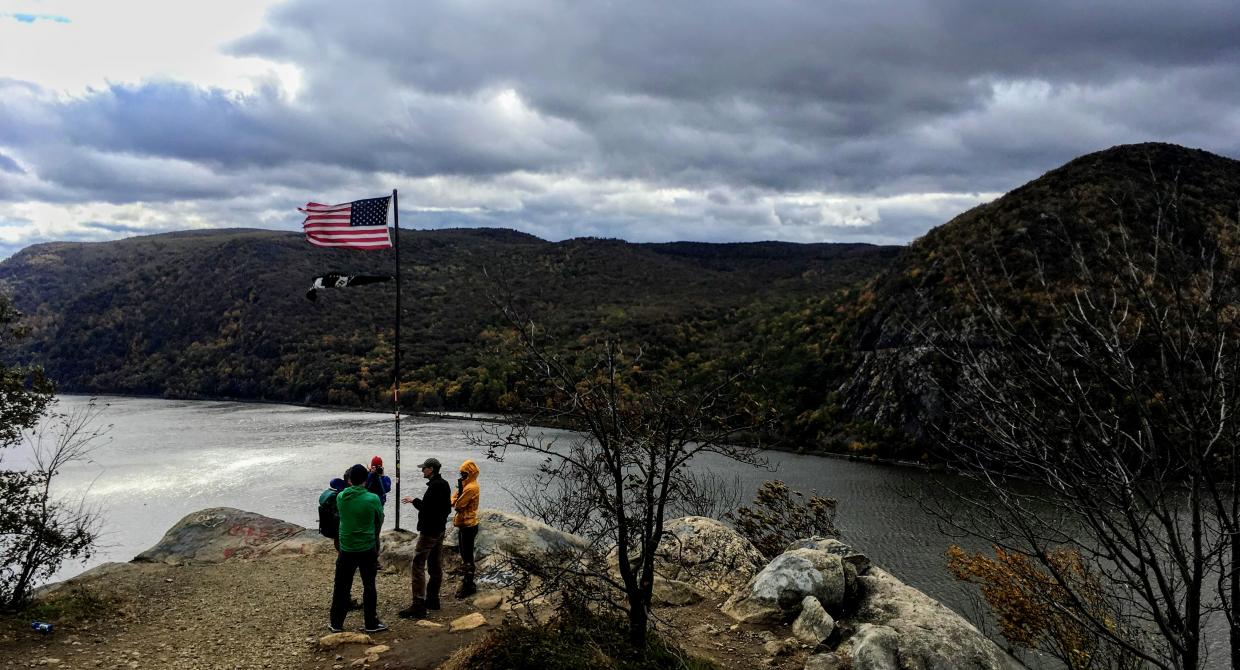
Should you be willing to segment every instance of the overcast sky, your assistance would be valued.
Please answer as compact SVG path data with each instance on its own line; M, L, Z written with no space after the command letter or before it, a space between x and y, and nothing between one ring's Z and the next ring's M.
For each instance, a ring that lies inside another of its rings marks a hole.
M299 231L297 207L309 200L343 202L400 189L403 227L501 226L552 239L599 235L637 241L856 241L900 244L1083 153L1131 142L1168 141L1240 158L1240 3L1235 0L1035 0L756 1L398 0L352 3L324 0L174 2L159 0L0 0L0 255L47 240L98 240L188 228L244 226Z

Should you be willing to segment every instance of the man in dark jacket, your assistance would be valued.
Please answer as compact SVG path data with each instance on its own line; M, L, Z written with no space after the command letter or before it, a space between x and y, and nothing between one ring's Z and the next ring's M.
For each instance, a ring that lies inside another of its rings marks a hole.
M400 612L399 616L406 618L425 618L428 609L440 610L439 591L442 579L441 550L446 522L451 510L451 487L440 475L441 464L436 458L428 458L420 466L424 478L428 479L426 492L423 498L404 497L401 502L412 504L419 512L417 527L418 536L412 561L411 579L412 603L410 607ZM429 583L426 577L429 571Z
M340 516L338 539L339 549L335 569L329 627L334 633L343 630L344 619L350 607L350 593L354 573L360 571L363 588L364 632L380 632L389 628L377 618L376 576L378 536L384 517L383 508L377 496L364 488L368 472L364 465L356 464L348 472L348 481L352 485L337 494L336 501Z

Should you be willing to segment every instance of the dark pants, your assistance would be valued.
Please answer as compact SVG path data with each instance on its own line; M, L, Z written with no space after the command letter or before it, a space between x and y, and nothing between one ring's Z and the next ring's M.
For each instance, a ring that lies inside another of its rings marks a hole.
M441 553L443 538L443 533L434 534L423 532L418 535L411 567L411 576L412 599L414 606L424 604L428 601L438 601L442 576ZM426 580L429 572L429 582Z
M351 590L354 573L360 571L363 590L363 600L364 622L366 627L373 627L378 624L376 580L377 552L374 548L360 552L339 551L336 563L330 615L330 622L334 627L341 628L351 603Z
M478 531L478 525L466 526L458 528L459 553L462 561L464 584L473 585L476 570L474 556L474 546Z

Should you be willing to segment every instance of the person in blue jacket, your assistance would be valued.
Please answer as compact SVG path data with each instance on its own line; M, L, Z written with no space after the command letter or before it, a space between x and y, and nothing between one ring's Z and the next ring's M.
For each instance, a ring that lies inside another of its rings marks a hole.
M375 494L380 498L381 504L385 506L387 493L391 491L392 483L391 478L384 474L383 462L381 457L376 455L372 458L365 487L369 491Z

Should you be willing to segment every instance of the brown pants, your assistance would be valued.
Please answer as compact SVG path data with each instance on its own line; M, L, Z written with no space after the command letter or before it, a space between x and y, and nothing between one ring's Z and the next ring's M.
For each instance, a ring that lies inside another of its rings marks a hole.
M412 600L415 605L438 600L442 577L441 552L443 540L443 534L420 533L417 539L411 567ZM429 582L426 580L429 572Z

